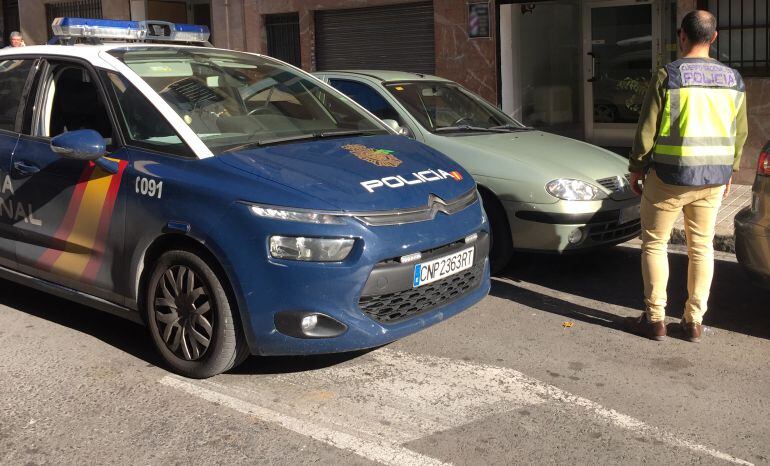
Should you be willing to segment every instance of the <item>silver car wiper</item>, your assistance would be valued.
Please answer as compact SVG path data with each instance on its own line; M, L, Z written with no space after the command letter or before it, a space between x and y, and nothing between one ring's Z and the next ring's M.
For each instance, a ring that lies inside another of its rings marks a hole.
M508 132L508 129L496 128L495 127L489 128L467 125L458 125L460 126L455 126L439 127L434 129L434 132L441 132L464 131L492 132Z
M519 126L507 124L505 125L494 126L489 129L502 129L512 131L529 131L534 130L534 128L523 126Z

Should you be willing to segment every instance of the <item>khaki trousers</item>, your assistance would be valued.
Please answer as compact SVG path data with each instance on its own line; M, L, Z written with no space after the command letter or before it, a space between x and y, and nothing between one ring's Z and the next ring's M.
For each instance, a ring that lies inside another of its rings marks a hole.
M680 212L684 212L684 221L689 261L687 282L689 298L684 311L685 322L694 322L700 324L707 309L707 303L713 276L714 261L713 244L716 219L726 186L709 186L699 187L668 185L660 180L652 169L645 178L641 208L642 248L642 267L646 312L650 322L664 320L667 301L667 287L669 275L667 248L674 224Z

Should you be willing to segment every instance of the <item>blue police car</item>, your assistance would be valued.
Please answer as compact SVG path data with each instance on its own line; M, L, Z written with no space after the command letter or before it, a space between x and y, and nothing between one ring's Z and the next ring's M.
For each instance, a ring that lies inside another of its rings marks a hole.
M209 377L237 365L249 355L293 355L340 352L383 345L455 315L483 298L489 289L488 227L473 179L459 165L424 145L402 137L339 92L294 67L265 56L210 48L207 28L166 23L59 18L53 23L56 44L0 51L0 276L146 324L159 353L171 369L188 377Z

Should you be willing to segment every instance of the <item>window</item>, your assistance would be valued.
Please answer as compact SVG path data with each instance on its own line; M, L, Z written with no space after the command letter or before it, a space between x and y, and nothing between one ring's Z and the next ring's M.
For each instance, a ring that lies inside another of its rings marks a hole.
M268 55L275 58L298 67L301 67L300 38L299 17L298 13L290 13L288 14L273 14L265 16L265 25L267 41Z
M353 132L376 134L386 132L376 120L353 107L341 94L317 83L307 75L273 59L247 54L220 50L180 47L136 47L128 49L113 49L108 52L123 62L152 88L179 116L214 154L247 146L262 146L290 140L325 138Z
M770 59L768 55L768 43L770 39L768 28L768 2L764 0L703 0L699 2L699 7L710 11L717 17L718 33L718 38L712 46L711 55L727 65L740 70L745 75L752 76L766 76L770 74Z
M0 62L0 129L10 131L15 131L17 114L26 82L33 64L33 60L4 60Z
M184 156L192 156L191 152L173 128L153 105L133 85L120 75L110 72L105 72L106 80L109 84L110 90L115 101L121 124L123 128L129 143L136 146Z
M44 137L53 137L68 131L91 129L102 135L106 140L108 147L112 142L112 128L109 117L97 86L88 70L78 65L66 63L52 63L52 70L45 83L43 90L46 96L45 103L42 108L41 119L38 124L37 135Z
M390 119L398 122L401 127L405 126L400 116L397 112L376 90L365 84L353 81L337 79L330 79L329 82L332 86L349 97L372 113L380 119Z
M521 129L522 125L509 117L498 109L485 102L479 97L474 95L451 83L443 82L416 81L393 84L387 84L386 87L392 94L422 126L431 131L438 131L456 129L465 126L495 130L503 130L503 127Z
M71 0L62 2L48 3L45 5L46 17L46 23L48 27L48 35L49 39L53 37L51 25L54 19L58 17L102 18L102 9L101 0Z

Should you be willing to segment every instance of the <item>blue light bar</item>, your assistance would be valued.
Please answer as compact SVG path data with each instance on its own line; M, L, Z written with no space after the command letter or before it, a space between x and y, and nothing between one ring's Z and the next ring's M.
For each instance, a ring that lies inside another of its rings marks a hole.
M210 35L208 27L198 25L180 24L158 21L139 21L117 20L74 18L56 18L52 24L53 34L60 38L92 38L108 40L153 41L184 42L207 42Z

